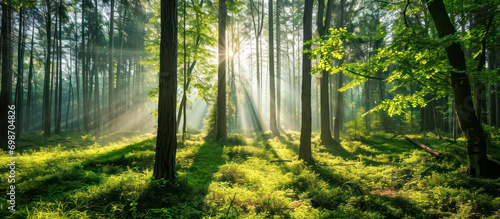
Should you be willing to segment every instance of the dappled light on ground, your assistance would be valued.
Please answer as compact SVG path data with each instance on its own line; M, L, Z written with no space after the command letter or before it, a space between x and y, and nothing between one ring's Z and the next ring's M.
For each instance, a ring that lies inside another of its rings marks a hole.
M61 136L49 137L43 144L33 144L40 137L35 133L29 133L25 139L19 141L20 153L18 161L23 167L19 174L19 205L24 207L27 211L15 211L13 217L44 218L95 218L101 216L108 218L175 218L229 218L252 217L305 218L383 218L486 217L495 218L500 216L500 181L496 180L470 178L465 175L466 162L462 140L455 144L430 136L420 140L443 153L443 158L439 161L422 150L413 146L400 137L391 138L389 134L377 133L356 140L342 141L341 145L331 146L320 145L318 134L313 133L313 164L305 164L297 159L299 132L288 132L279 137L269 139L269 132L250 138L232 133L224 143L205 142L202 134L191 134L184 144L179 144L177 156L177 182L173 183L165 181L151 179L156 140L151 133L119 132L98 137L72 132L63 132ZM2 174L2 180L6 180L7 174ZM3 217L11 215L2 212Z

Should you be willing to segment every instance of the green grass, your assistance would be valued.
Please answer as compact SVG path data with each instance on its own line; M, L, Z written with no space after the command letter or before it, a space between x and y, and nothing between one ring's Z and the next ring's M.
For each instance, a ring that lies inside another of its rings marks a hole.
M190 133L185 144L179 144L177 155L177 181L173 183L161 180L152 180L152 168L154 163L155 139L153 135L130 132L99 136L86 135L76 132L67 132L46 139L38 133L28 133L17 141L18 153L16 180L16 212L1 211L0 218L270 218L487 218L500 218L500 180L470 178L466 174L465 142L461 138L455 145L428 134L423 140L420 135L412 137L442 153L444 157L439 161L424 151L408 143L403 138L384 133L375 133L342 141L340 146L320 146L318 133L313 133L312 143L314 163L306 164L298 160L299 132L282 132L282 136L270 139L268 133L254 139L231 134L226 142L205 141L202 134ZM488 150L493 157L500 157L499 139L492 138L493 144ZM2 171L0 189L7 191L7 167L1 167ZM6 196L0 196L1 208L7 208ZM7 159L3 154L1 162L6 163Z

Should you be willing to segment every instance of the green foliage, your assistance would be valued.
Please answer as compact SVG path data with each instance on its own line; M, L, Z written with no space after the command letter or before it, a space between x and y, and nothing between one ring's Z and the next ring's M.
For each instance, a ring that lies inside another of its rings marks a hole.
M321 55L321 59L314 72L325 70L334 73L341 71L353 80L338 91L345 91L365 83L369 80L382 80L390 88L389 93L390 98L378 102L376 106L366 113L384 110L391 116L404 114L412 107L425 107L429 101L439 99L453 94L450 79L451 66L448 62L444 48L453 43L460 43L465 49L469 49L472 53L467 62L467 74L472 83L479 82L487 84L500 81L496 70L484 69L478 73L478 59L482 46L482 40L486 41L486 48L492 48L498 40L498 36L491 36L487 34L485 25L479 25L470 27L465 31L441 38L438 37L432 27L413 23L403 17L420 15L425 5L414 3L399 2L393 4L381 3L378 9L373 9L372 5L367 7L374 13L380 10L399 11L410 6L413 10L406 10L404 15L396 19L390 30L386 31L386 25L382 23L374 23L378 28L362 31L358 30L353 33L347 33L341 30L334 30L327 38L314 41L320 43L319 47L313 50L313 59ZM332 66L332 61L343 58L346 50L355 50L346 44L367 43L375 44L375 48L366 59L355 59L346 62L341 66ZM447 3L447 7L451 8L450 14L460 25L468 22L467 18L463 16L464 7L471 11L493 3L489 1L480 3L472 1ZM423 17L430 20L429 15L424 13ZM498 23L498 19L493 19L492 24ZM366 24L360 23L360 29Z
M191 81L187 93L190 94L189 90L192 86L197 89L197 96L208 102L213 100L217 87L213 85L216 84L216 77L217 65L211 50L217 45L215 29L216 19L212 15L216 9L213 5L213 1L187 1L186 14L186 22L187 26L184 31L183 8L184 4L181 4L178 11L180 19L178 23L178 53L177 62L178 72L177 77L178 91L183 93L184 73L185 69ZM157 72L159 71L160 29L160 0L155 0L150 3L147 8L151 11L151 17L146 25L147 33L145 37L145 48L151 53L140 63L143 65L151 65ZM184 39L186 42L186 53L184 53ZM187 66L184 65L184 58L186 58ZM152 91L158 93L158 88Z
M350 140L358 140L364 138L367 133L367 132L364 119L366 119L363 116L364 108L361 107L358 111L356 117L352 120L346 123L345 123L344 127L347 129L346 132L345 138L349 139Z
M319 144L318 136L313 136L312 146L315 164L307 164L297 160L298 133L282 133L283 137L270 140L265 138L249 140L239 135L231 135L232 140L224 145L202 141L204 135L191 134L183 146L178 148L176 162L177 182L151 179L154 159L155 139L149 134L133 137L136 133L116 133L106 136L96 137L73 132L45 139L38 133L26 133L26 138L18 141L20 150L18 160L22 165L16 175L20 181L19 185L19 205L26 209L12 214L3 210L0 217L37 218L241 218L419 218L440 217L463 218L495 218L500 216L499 180L469 178L464 174L467 164L463 138L455 145L430 134L419 141L444 154L443 158L438 162L430 155L399 137L392 138L392 134L377 132L362 138L342 141L342 146L328 147ZM499 156L498 140L493 136L490 150L493 156ZM7 174L5 170L0 180L6 180ZM5 197L0 197L0 201L5 202Z
M323 70L331 72L331 74L335 74L342 70L339 66L333 66L332 63L333 59L339 60L343 58L346 52L344 47L344 43L349 42L349 38L353 37L351 33L347 32L347 28L336 29L330 28L329 30L330 34L324 38L309 41L308 44L319 43L321 47L311 50L304 50L303 53L307 53L311 52L311 59L315 59L321 56L320 62L313 71L314 74Z

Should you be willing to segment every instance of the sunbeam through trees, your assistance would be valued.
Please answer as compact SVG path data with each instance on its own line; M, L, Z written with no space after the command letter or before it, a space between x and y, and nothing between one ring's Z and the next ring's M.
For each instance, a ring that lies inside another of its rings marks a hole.
M495 0L420 1L368 0L0 0L0 153L2 218L500 218L500 29L499 2Z

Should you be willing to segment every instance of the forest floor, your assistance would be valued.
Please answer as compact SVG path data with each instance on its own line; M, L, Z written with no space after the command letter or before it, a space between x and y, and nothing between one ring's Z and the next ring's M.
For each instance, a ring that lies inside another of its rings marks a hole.
M457 218L500 218L500 179L477 179L466 176L467 162L463 138L456 143L451 143L429 134L424 140L421 135L409 135L444 155L438 160L419 148L412 145L400 136L392 138L393 134L377 133L341 142L341 146L324 146L319 144L318 133L313 133L313 165L298 161L299 132L282 133L281 137L270 139L263 137L246 138L239 135L230 135L226 142L220 143L205 140L203 134L190 134L185 144L179 144L177 152L177 180L175 184L160 180L152 180L156 138L150 133L121 132L98 137L74 132L65 132L45 139L38 133L27 133L17 141L16 180L16 212L4 210L0 214L0 218L213 218L438 218L446 217ZM2 165L0 189L7 192L8 166ZM500 141L495 141L488 150L493 157L500 158ZM1 195L0 200L2 210L7 208L6 195ZM1 163L7 163L6 154L1 154Z

